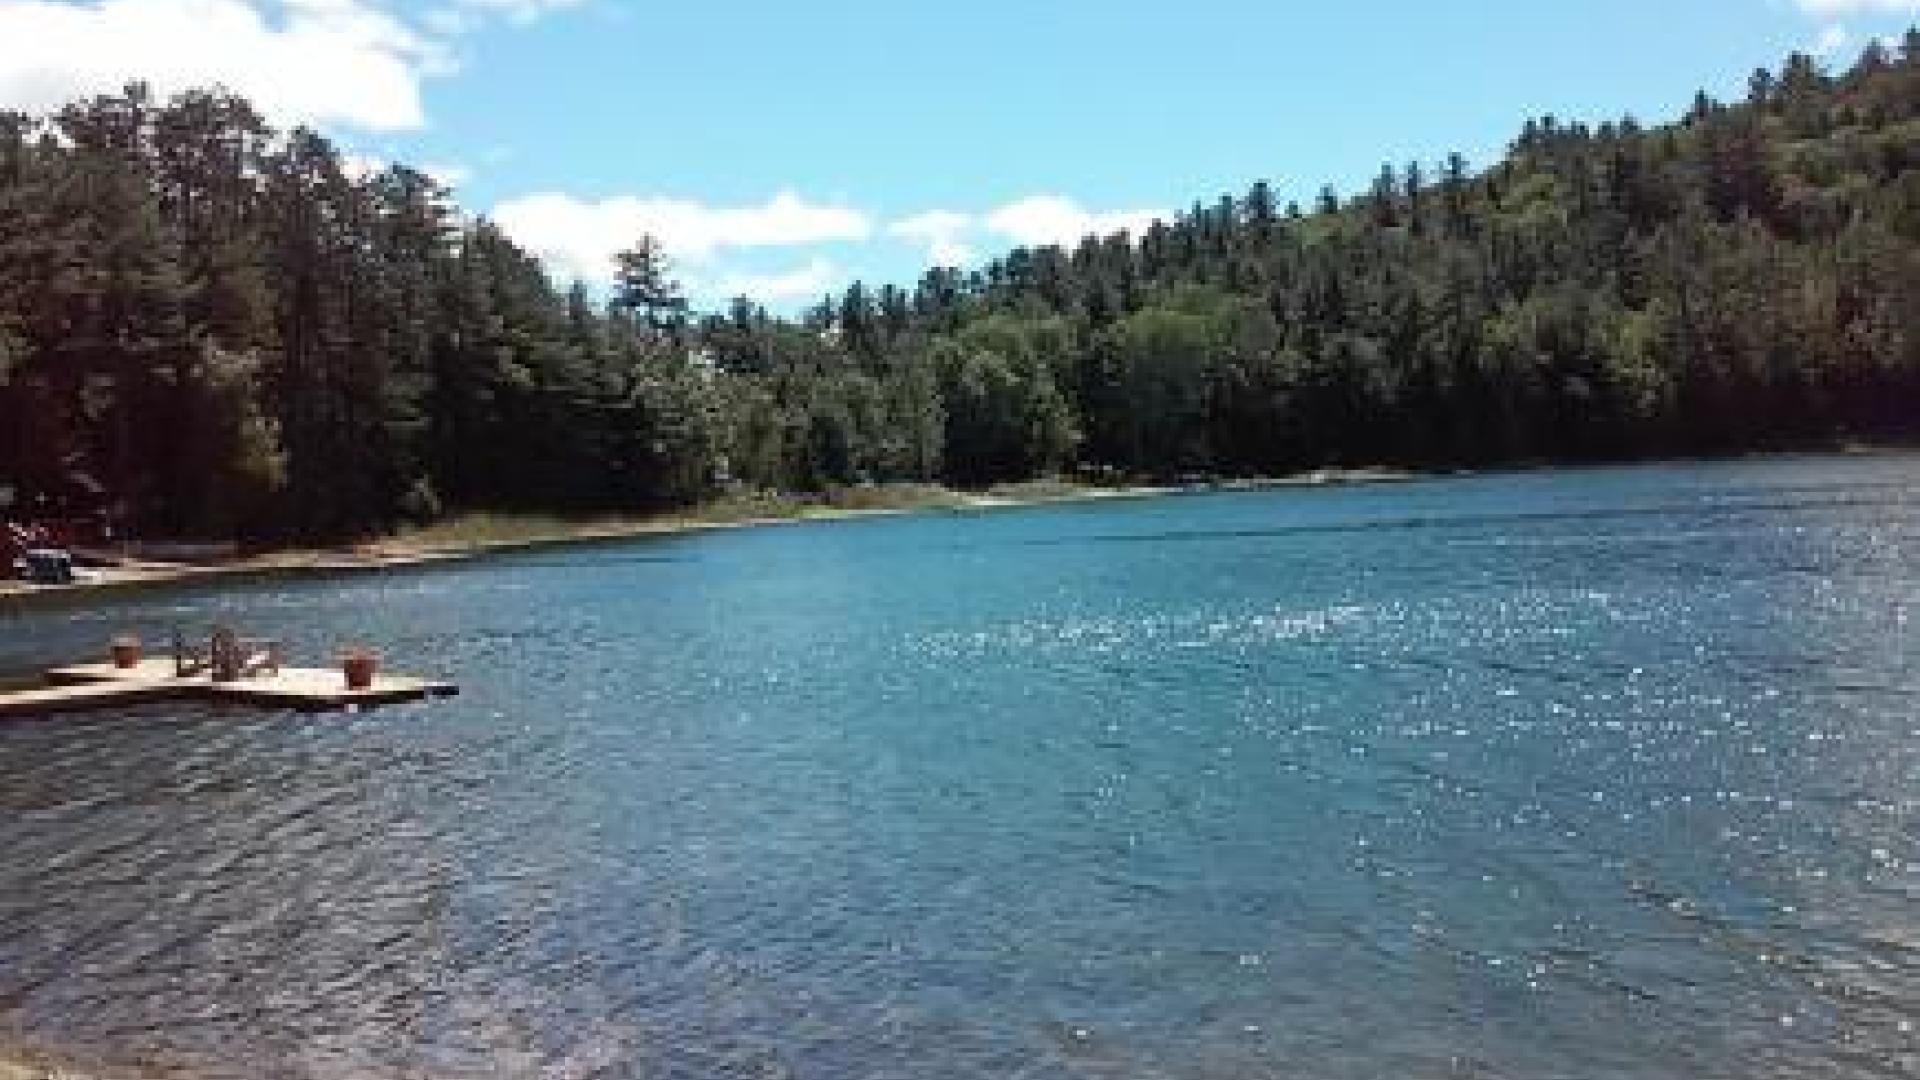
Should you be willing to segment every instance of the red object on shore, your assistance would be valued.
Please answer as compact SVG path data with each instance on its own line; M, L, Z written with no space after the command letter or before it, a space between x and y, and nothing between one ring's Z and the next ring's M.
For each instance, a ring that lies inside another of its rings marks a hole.
M348 690L363 690L371 688L378 664L377 657L369 651L356 651L348 653L341 661Z
M122 669L129 669L137 667L141 661L142 649L140 639L130 636L121 636L113 639L110 644L110 651L114 667Z
M45 530L30 524L9 521L0 524L0 559L5 565L0 568L0 576L11 576L3 572L10 569L16 560L23 559L29 550L51 546Z

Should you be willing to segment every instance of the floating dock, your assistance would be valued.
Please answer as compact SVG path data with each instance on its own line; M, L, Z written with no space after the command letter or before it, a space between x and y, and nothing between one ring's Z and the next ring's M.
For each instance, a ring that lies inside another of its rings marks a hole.
M458 694L458 687L451 683L401 675L376 675L370 687L349 690L341 670L286 667L280 671L217 682L204 673L177 676L173 658L145 658L131 668L121 668L109 663L90 663L57 668L45 674L46 688L0 693L0 717L19 717L135 705L164 700L198 700L310 711L393 704Z

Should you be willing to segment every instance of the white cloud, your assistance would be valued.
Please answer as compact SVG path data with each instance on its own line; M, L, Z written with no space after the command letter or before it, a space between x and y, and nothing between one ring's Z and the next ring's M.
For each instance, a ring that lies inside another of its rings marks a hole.
M341 153L342 172L351 180L364 180L384 172L397 162L376 154L350 149ZM402 161L402 165L424 174L443 187L456 188L471 176L471 169L456 163L438 163L414 164Z
M1901 13L1920 12L1920 0L1797 0L1798 6L1804 11L1817 16L1828 17L1852 14L1871 13L1897 14Z
M472 170L461 164L444 162L433 162L419 166L419 171L425 174L444 187L455 188L465 183L472 175Z
M1845 47L1850 39L1849 33L1844 26L1831 25L1824 28L1810 48L1812 55L1825 57L1835 54Z
M690 200L655 197L618 196L596 201L553 192L531 194L496 205L492 218L521 245L540 255L556 275L595 281L608 277L614 254L651 233L675 259L700 261L726 250L795 247L834 241L864 240L873 232L868 215L847 207L812 203L789 191L782 191L763 204L737 207L717 207Z
M499 14L514 22L524 24L551 12L580 5L585 0L458 0L455 7L441 10L458 12L462 8L479 12Z
M909 243L924 251L931 265L962 267L976 263L985 250L1012 245L1076 244L1086 235L1106 236L1124 229L1137 235L1166 212L1149 209L1092 210L1060 194L1032 195L980 212L929 209L877 225L871 215L856 207L814 202L788 189L760 203L724 207L690 199L627 195L588 200L562 192L537 192L497 203L490 217L519 244L542 259L555 279L603 284L611 278L614 256L644 235L653 235L680 266L689 294L704 302L744 295L771 304L811 298L844 284L853 273L829 256L845 252L821 250L821 244L864 244L878 236ZM744 269L732 256L743 252L789 250L806 262L782 270ZM862 268L874 248L857 248Z
M1167 216L1166 210L1137 209L1094 212L1086 209L1070 198L1061 195L1043 194L1025 197L990 211L983 219L988 229L1021 245L1030 247L1055 244L1071 248L1087 235L1105 236L1124 230L1137 236L1154 221Z
M423 128L422 83L455 72L454 39L491 18L520 23L584 0L459 0L412 23L391 10L384 0L0 0L0 107L43 113L81 97L116 92L131 80L147 81L160 96L218 84L247 97L275 124L339 125L377 133Z
M845 272L833 262L822 257L814 257L805 264L787 271L768 273L725 273L708 282L696 281L689 283L691 290L717 299L745 296L762 303L776 304L819 297L837 287L845 279Z
M1030 195L976 215L940 209L926 211L891 222L885 230L888 235L925 245L931 265L962 266L975 262L979 246L993 239L1030 247L1055 244L1071 248L1088 235L1105 236L1124 230L1138 237L1154 220L1169 216L1166 211L1154 209L1090 210L1069 197L1052 194Z
M342 153L340 162L342 172L351 180L363 180L385 171L391 164L387 159L374 155L350 150Z
M464 7L445 6L430 9L421 16L421 24L432 33L445 37L453 37L470 32L478 28L482 21L478 13Z
M377 132L419 128L424 122L420 88L423 77L451 70L445 49L364 0L285 0L270 18L266 7L248 0L96 0L74 4L49 0L0 0L0 101L0 105L43 113L79 97L117 91L129 80L144 79L161 95L218 83L249 97L269 118L279 123L338 123Z
M931 264L946 267L958 267L973 263L977 252L962 239L975 225L975 219L969 215L945 210L929 210L888 224L886 231L891 236L922 243L927 247Z

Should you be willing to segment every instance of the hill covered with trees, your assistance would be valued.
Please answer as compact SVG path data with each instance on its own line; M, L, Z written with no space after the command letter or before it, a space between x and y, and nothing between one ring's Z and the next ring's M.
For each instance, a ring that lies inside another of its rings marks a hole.
M1062 473L1118 478L1273 474L1326 465L1474 466L1809 447L1920 436L1920 32L1894 50L1872 45L1848 71L1826 72L1804 55L1753 76L1745 101L1699 99L1673 123L1528 121L1503 161L1475 172L1461 159L1386 167L1368 192L1291 204L1264 181L1131 235L1011 252L975 270L933 269L911 288L855 284L794 321L740 300L721 313L690 313L650 240L622 256L611 300L550 283L538 262L486 220L464 217L430 177L402 166L356 177L327 139L307 130L276 134L245 101L213 91L158 102L138 86L43 117L0 113L0 487L20 506L105 500L136 530L313 539L355 535L461 508L625 513L687 505L729 488L801 491L900 479L970 486Z

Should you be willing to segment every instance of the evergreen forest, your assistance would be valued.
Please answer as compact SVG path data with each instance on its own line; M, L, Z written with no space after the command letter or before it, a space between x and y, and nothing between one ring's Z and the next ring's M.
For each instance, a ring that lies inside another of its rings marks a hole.
M635 236L604 286L551 281L538 260L420 171L397 165L361 176L314 130L274 131L248 102L213 89L159 101L140 84L42 116L0 113L0 494L18 508L100 508L140 534L286 541L344 539L471 509L588 515L666 511L737 491L814 492L905 481L972 488L1047 476L1094 482L1271 476L1320 467L1470 468L1914 441L1920 434L1920 31L1834 71L1801 54L1753 75L1740 101L1699 96L1672 122L1527 120L1502 160L1389 163L1366 190L1289 200L1268 180L1194 205L1138 235L1087 236L1075 246L1012 250L979 267L931 269L912 284L858 282L789 318L740 299L715 312L690 307L656 241Z

